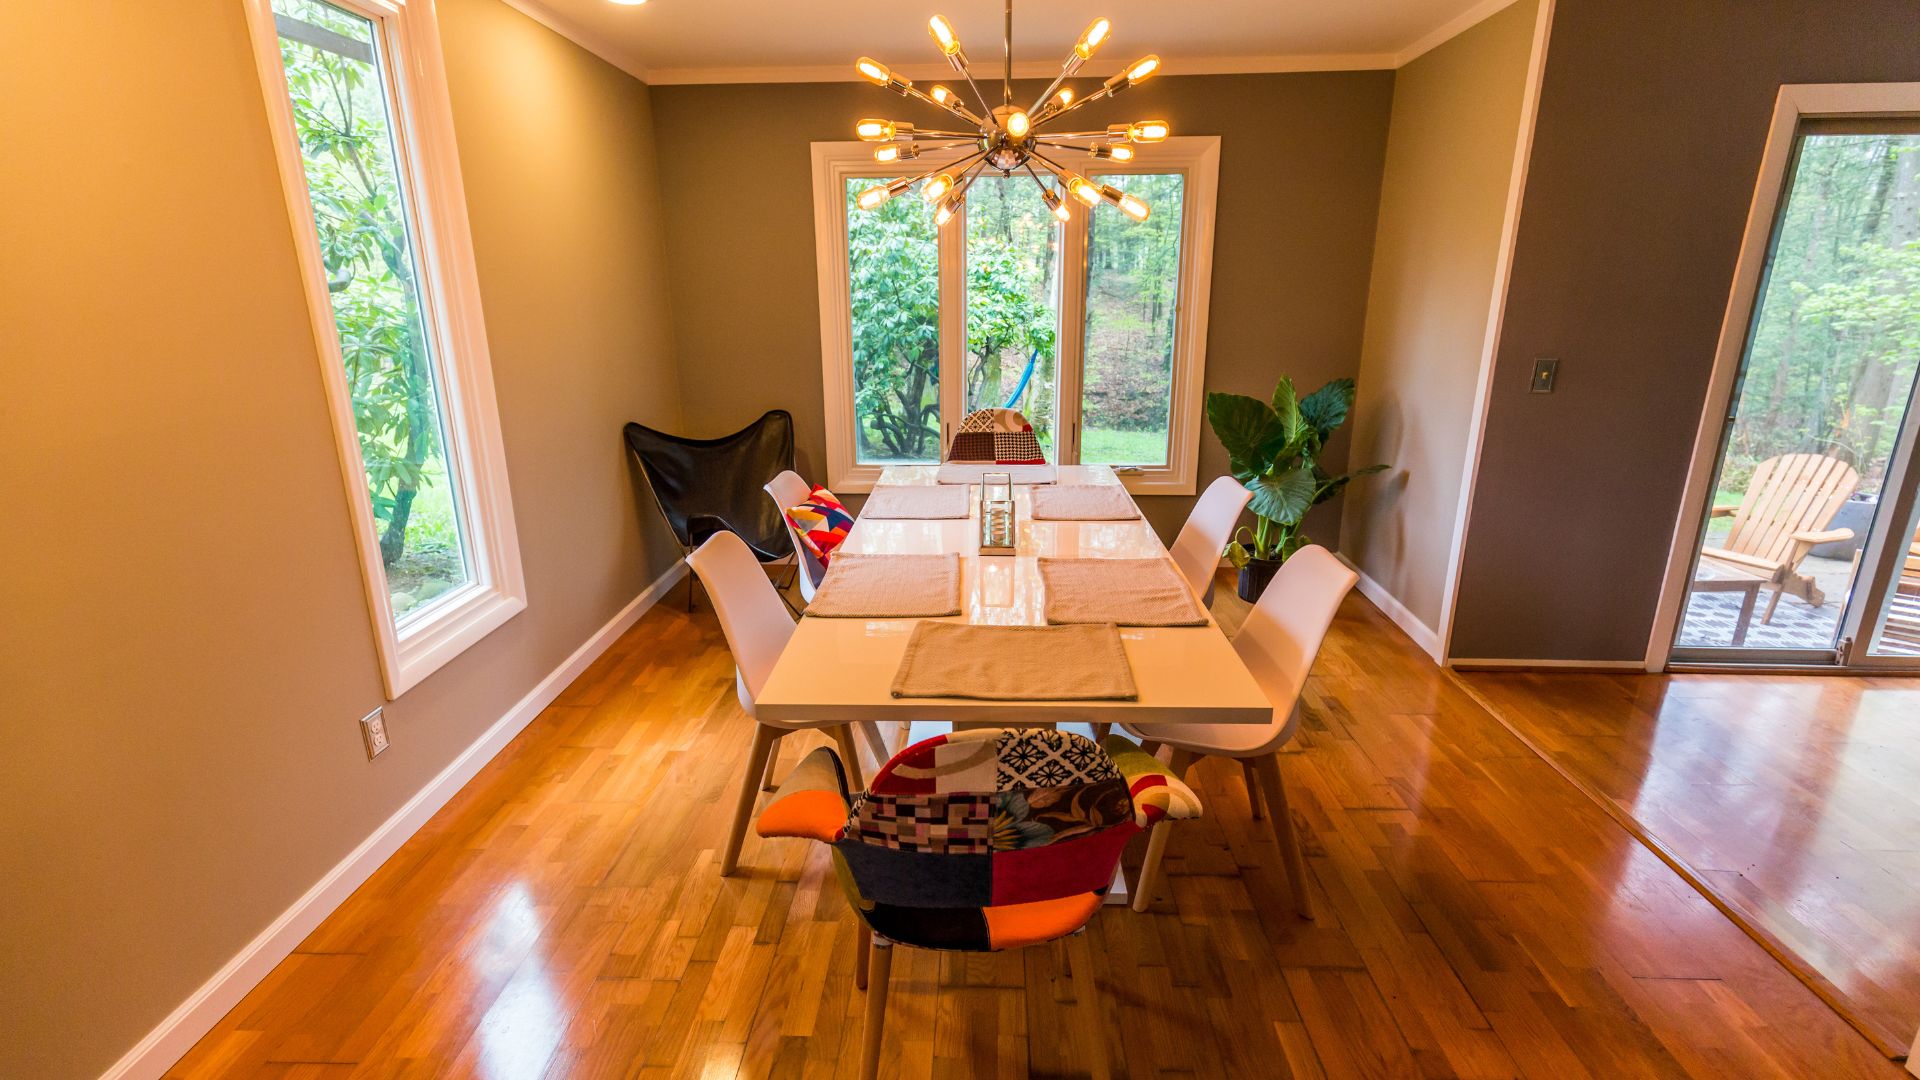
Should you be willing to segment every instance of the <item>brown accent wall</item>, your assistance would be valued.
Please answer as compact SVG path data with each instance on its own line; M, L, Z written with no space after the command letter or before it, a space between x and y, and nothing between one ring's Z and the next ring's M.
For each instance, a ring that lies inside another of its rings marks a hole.
M1089 107L1089 127L1129 118L1166 117L1178 134L1219 134L1223 140L1205 386L1267 397L1283 372L1307 388L1357 372L1394 74L1366 72L1160 78L1115 100L1111 108ZM931 122L934 114L866 84L663 86L653 90L667 206L673 296L688 423L698 435L735 429L768 408L787 407L796 417L802 472L817 480L824 475L825 443L809 144L848 139L855 118L879 114ZM1168 538L1185 518L1190 498L1143 498L1148 516ZM1208 431L1202 434L1201 486L1228 468L1224 452ZM1318 509L1309 524L1317 540L1337 542L1338 504Z
M1910 0L1558 0L1480 468L1472 507L1451 654L1456 657L1636 661L1644 654L1777 88L1784 83L1920 80L1920 12ZM1549 396L1527 393L1532 359L1560 358L1559 390Z
M674 548L641 512L618 436L624 419L677 424L677 373L669 358L648 94L644 86L493 0L438 0L531 606L390 707L391 750L367 762L355 720L384 700L353 535L241 3L137 4L76 0L0 6L0 506L0 954L0 1077L98 1076L672 563Z
M1390 463L1390 471L1347 492L1342 548L1361 570L1437 636L1442 617L1487 332L1539 7L1537 0L1521 0L1398 70L1353 431L1354 461Z

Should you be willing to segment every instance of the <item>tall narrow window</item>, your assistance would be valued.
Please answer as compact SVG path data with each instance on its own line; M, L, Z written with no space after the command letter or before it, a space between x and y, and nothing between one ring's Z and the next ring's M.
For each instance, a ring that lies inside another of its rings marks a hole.
M392 695L397 694L525 605L471 263L442 87L402 83L440 69L430 11L392 0L362 4L316 0L249 0L286 185L361 541L367 583Z
M1142 494L1191 494L1195 490L1219 139L1193 136L1153 146L1153 163L1092 162L1085 172L1143 198L1153 210L1144 222L1069 200L1066 220L1055 218L1038 188L1041 174L977 174L955 219L939 227L925 200L901 194L868 211L857 208L859 194L895 179L863 143L813 145L829 478L836 490L864 491L885 464L937 462L965 415L986 408L1013 408L1025 415L1050 462L1114 465L1131 491ZM921 154L918 168L964 157L964 150Z

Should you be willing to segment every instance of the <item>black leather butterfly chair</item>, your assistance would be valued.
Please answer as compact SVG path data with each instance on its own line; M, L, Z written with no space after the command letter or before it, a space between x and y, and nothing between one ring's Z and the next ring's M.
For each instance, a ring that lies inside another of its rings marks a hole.
M795 448L792 418L785 410L772 410L739 432L713 439L691 439L628 422L623 431L626 443L641 465L651 491L678 542L690 553L716 532L729 531L740 537L763 564L792 557L792 541L763 486L780 473L794 467ZM693 574L688 574L688 611L693 608Z

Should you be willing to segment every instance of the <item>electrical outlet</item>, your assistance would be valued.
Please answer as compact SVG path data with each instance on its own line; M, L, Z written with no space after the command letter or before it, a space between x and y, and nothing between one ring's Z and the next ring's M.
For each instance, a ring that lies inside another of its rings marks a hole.
M1551 358L1539 358L1535 360L1531 377L1530 392L1540 394L1553 392L1557 374L1558 360Z
M377 708L360 720L363 738L368 758L372 759L388 748L390 744L382 709Z

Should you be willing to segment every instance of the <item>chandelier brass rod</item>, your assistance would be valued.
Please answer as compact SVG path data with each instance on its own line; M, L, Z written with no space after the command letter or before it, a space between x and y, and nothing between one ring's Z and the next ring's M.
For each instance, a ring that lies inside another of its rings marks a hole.
M1004 0L1005 24L1004 41L1005 61L1003 90L1005 106L1013 105L1013 61L1012 52L1013 30L1013 0Z
M1036 116L1036 124L1044 119L1041 115L1041 109L1060 86L1079 69L1078 53L1070 49L1069 55L1062 65L1062 70L1039 96L1032 107L1028 111Z
M949 56L948 60L950 64L966 81L974 93L987 119L982 121L983 126L989 126L997 130L997 123L993 122L991 118L993 111L992 107L988 104L983 92L971 74L970 66L961 61L957 57Z

